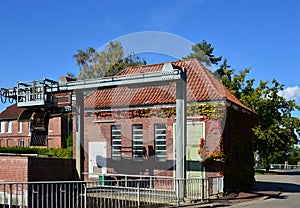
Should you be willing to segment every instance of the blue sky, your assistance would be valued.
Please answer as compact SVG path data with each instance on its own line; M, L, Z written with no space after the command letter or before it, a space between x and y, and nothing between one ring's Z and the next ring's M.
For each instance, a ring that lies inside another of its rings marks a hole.
M281 93L285 96L297 99L298 104L300 104L300 64L299 59L300 35L300 1L296 0L187 0L141 1L131 0L125 1L109 0L105 1L101 0L51 0L46 1L32 0L13 0L7 1L1 0L0 5L0 87L8 88L15 86L16 82L36 79L49 78L57 80L68 72L78 75L78 68L75 61L72 57L79 49L84 49L91 46L97 49L112 40L128 34L146 31L159 31L177 35L193 43L197 43L205 39L215 47L215 55L227 58L230 65L238 71L248 67L253 68L248 78L253 78L257 80L270 80L274 78L286 86L286 91ZM0 104L0 110L4 109L4 105Z

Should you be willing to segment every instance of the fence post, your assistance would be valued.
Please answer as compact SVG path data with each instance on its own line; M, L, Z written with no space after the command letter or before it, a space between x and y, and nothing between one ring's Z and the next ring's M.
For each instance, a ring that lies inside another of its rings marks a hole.
M203 202L205 197L205 187L204 182L205 184L205 179L203 178L201 178L201 202Z
M10 193L9 196L9 208L12 208L12 184L9 184Z
M206 189L206 200L210 199L209 198L209 179L205 179Z
M175 179L176 189L176 195L178 207L180 204L180 202L182 198L182 194L183 195L181 190L179 189L183 187L181 183L182 183L182 179Z
M284 169L288 169L288 165L289 165L287 160L286 162L285 160Z
M150 176L150 181L149 188L153 188L153 178L154 177Z
M84 191L84 208L87 208L87 184L84 183L83 185Z
M137 198L138 204L138 208L140 208L140 181L137 181Z

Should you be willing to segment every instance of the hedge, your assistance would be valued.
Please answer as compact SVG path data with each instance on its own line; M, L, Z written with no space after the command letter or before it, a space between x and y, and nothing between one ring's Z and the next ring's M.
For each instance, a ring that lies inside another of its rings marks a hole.
M72 157L72 147L66 148L40 148L22 147L0 147L0 153L4 153L21 154L31 154L44 155L48 157L54 158L58 158L71 159Z

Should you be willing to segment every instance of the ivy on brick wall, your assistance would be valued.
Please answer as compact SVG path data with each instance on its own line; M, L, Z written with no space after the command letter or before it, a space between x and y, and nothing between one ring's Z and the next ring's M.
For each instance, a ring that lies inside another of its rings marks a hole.
M109 117L113 116L115 118L136 118L134 117L147 118L153 116L159 117L162 118L168 118L174 115L176 115L176 107L164 107L160 108L150 108L136 109L127 111L127 110L121 111L123 110L106 111L96 112L96 116L99 117ZM223 105L225 104L217 103L208 103L206 104L188 104L187 109L187 116L192 116L196 114L197 115L206 116L213 119L219 119L223 117L224 115L225 110L226 106Z
M224 153L226 154L224 170L225 180L225 186L228 191L245 190L251 188L254 184L254 158L253 149L254 151L253 134L252 129L256 122L256 117L252 114L244 113L240 110L236 110L231 107L227 109L226 123L224 131Z
M219 119L223 117L226 109L226 107L224 104L218 103L209 103L205 104L189 104L187 108L187 115L190 116L194 115L195 114L199 115L206 116L213 119Z

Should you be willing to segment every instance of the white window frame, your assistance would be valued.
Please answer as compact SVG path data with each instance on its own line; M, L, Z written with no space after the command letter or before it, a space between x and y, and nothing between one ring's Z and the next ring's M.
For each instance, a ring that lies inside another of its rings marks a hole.
M7 133L12 133L12 121L10 120L11 121L7 121Z
M122 159L121 148L121 125L112 125L111 128L111 154L112 160L120 160Z
M19 121L21 122L18 122L18 133L22 133L22 128L23 122Z
M166 143L166 124L154 124L154 136L155 142L154 146L155 156L155 160L158 162L166 162L167 158L165 157L167 156L166 152L167 148Z
M143 125L141 124L133 124L132 127L132 159L135 161L142 161L143 159Z
M24 147L25 145L24 139L23 141L22 139L18 141L19 148L20 147Z
M5 123L7 123L5 121L1 121L0 124L0 133L3 134L5 133L5 125L6 127Z
M28 125L28 136L31 136L31 130L30 132L31 126L31 122L29 120Z

